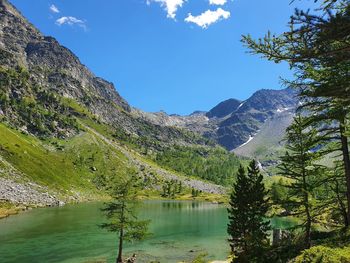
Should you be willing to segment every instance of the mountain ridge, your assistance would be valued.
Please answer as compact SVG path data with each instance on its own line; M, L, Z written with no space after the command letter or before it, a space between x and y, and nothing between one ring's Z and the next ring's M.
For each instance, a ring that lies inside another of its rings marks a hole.
M11 81L11 75L17 74L25 82L31 83L36 88L40 87L40 91L29 91L23 88L21 91L14 86L10 87L10 83L3 83L9 87L3 99L5 105L13 96L38 101L41 97L43 105L49 98L56 101L56 108L61 107L61 115L66 109L57 104L63 104L56 100L63 100L65 104L70 104L72 99L90 110L89 114L97 120L117 127L134 136L146 136L168 143L170 138L181 143L192 143L195 136L188 136L188 132L171 127L160 127L140 118L132 112L132 108L119 94L112 83L94 75L69 49L60 45L57 40L50 36L44 36L29 22L25 19L15 7L6 0L0 0L0 30L1 34L0 43L0 65L7 67L2 69L2 79ZM37 127L31 129L33 123L28 123L23 116L19 116L18 109L8 108L4 109L0 108L4 120L8 119L9 124L15 122L31 132L37 132ZM62 122L53 118L47 121L44 115L42 122L47 126L56 121L59 126ZM57 135L57 131L52 130L43 135ZM65 128L61 124L59 128L61 133L64 133ZM66 132L65 137L73 133L74 129ZM196 143L205 144L199 137ZM71 111L65 115L73 115ZM27 72L21 72L24 68Z
M257 91L249 98L243 101L232 98L221 102L205 113L201 111L187 116L169 115L163 112L153 113L144 112L132 107L119 95L113 84L92 74L69 49L60 45L53 37L43 35L31 24L7 1L1 0L0 9L7 14L0 18L2 37L0 41L1 55L0 59L1 65L11 65L22 64L30 70L31 79L48 90L55 92L64 98L74 99L88 108L96 118L125 130L129 134L133 134L137 136L145 136L143 126L154 126L147 129L154 131L147 135L165 142L170 138L182 141L187 136L180 136L182 132L171 128L185 129L199 134L219 144L228 150L232 150L246 142L250 137L257 132L264 121L273 115L277 108L295 108L295 103L289 90L271 90L265 89ZM21 24L16 28L12 28L11 24ZM74 129L67 132L66 136L74 132ZM59 127L62 131L65 127Z
M173 114L169 115L164 112L160 112L150 113L137 111L142 117L158 125L165 126L172 126L186 128L190 130L201 134L205 137L213 140L228 150L233 150L248 141L250 137L258 133L260 129L266 121L281 113L286 111L293 114L297 108L298 100L294 91L288 88L279 90L267 89L262 89L255 92L247 99L243 101L231 98L219 103L208 111L198 111L189 115L182 116Z

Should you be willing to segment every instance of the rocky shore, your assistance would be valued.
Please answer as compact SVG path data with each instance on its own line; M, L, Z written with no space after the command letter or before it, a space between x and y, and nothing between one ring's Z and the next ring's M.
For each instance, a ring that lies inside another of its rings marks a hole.
M28 182L29 183L20 183L10 179L6 178L0 178L0 201L8 203L15 205L20 205L26 207L26 206L43 207L64 205L64 202L60 200L55 196L47 192L45 188L36 184Z

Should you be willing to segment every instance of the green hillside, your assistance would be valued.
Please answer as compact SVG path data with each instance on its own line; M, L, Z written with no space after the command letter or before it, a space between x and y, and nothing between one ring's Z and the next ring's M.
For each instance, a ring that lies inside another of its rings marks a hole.
M28 179L40 185L46 186L55 191L59 192L64 196L69 192L80 192L84 194L92 193L97 194L96 186L94 182L98 176L102 174L107 177L118 176L127 173L130 168L127 163L125 156L88 132L83 132L67 140L52 139L40 140L33 136L24 134L16 130L9 128L3 124L0 124L0 141L1 149L0 153L3 159L9 163L20 172ZM10 176L3 171L0 176Z

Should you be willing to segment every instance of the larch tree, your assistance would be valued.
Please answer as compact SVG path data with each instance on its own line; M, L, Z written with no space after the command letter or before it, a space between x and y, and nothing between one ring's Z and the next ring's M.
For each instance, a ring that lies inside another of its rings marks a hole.
M116 233L118 234L118 255L115 263L123 263L123 248L124 242L130 242L144 239L148 234L148 227L149 221L142 220L138 220L135 209L138 203L136 198L137 180L133 175L129 178L122 178L110 188L110 193L113 200L105 204L105 206L101 209L105 214L108 220L108 222L101 224L100 227Z
M323 137L324 143L334 140L339 141L339 148L341 152L345 179L347 188L346 192L347 200L347 215L346 226L349 226L350 218L350 178L349 131L350 95L350 51L350 2L346 0L326 0L317 2L322 2L321 8L313 14L307 11L296 10L289 23L289 30L277 36L268 32L263 39L254 40L249 36L244 36L242 40L252 53L259 54L268 59L277 63L287 62L294 71L295 79L291 81L286 81L287 85L297 90L302 104L299 109L310 116L310 126L316 128Z
M305 128L305 120L301 115L297 115L290 127L288 127L286 134L286 145L287 151L284 156L281 157L282 162L279 166L280 174L290 180L285 186L288 190L285 202L293 215L301 219L305 234L304 243L305 247L309 248L311 244L311 235L312 225L316 216L315 212L317 208L314 198L315 189L319 186L320 183L318 174L322 172L322 166L316 164L319 155L313 150L318 146L317 133L315 130Z

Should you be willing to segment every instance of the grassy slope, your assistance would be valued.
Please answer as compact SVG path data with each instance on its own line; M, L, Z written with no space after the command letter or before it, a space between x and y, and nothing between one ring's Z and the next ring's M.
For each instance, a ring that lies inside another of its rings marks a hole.
M147 157L140 154L124 145L119 148L109 144L95 133L95 132L111 141L115 141L112 135L112 128L107 125L97 123L88 119L80 119L81 126L85 125L93 128L93 131L86 128L77 135L71 138L65 140L53 138L45 140L41 140L33 136L21 133L20 131L10 128L4 124L0 124L0 156L7 164L0 159L0 168L9 164L22 174L13 179L21 181L30 181L46 187L56 193L58 197L66 200L69 196L73 195L77 197L81 200L101 198L105 196L104 192L96 188L103 188L105 182L114 177L125 175L136 168L134 166L125 155L125 150L131 158L138 160L151 168L148 172L155 171L162 168ZM195 199L214 201L222 201L225 197L213 194L202 193ZM156 190L146 190L141 193L143 198L160 198L160 193ZM183 193L174 197L177 199L192 199L189 189L184 189ZM0 172L0 176L11 176L11 173L3 169ZM161 185L163 180L159 175L155 174L157 182ZM171 173L181 178L186 176L172 172ZM192 176L186 178L197 178ZM24 178L20 176L24 174Z
M98 174L104 174L110 176L117 176L126 172L129 168L125 157L115 149L110 147L90 133L84 132L68 140L61 140L55 139L46 141L42 141L32 136L23 134L15 130L8 128L4 124L0 124L0 153L3 158L15 168L24 174L28 179L55 191L63 195L68 191L80 192L83 194L99 194L95 186L92 181ZM1 177L7 174L0 174Z
M1 125L0 130L1 135L0 142L0 168L7 165L20 172L16 179L24 177L33 182L59 192L63 195L72 191L80 196L80 192L96 192L96 186L103 189L108 179L129 173L131 166L141 167L145 162L152 166L154 171L165 164L154 164L154 155L165 150L179 139L179 143L189 145L199 163L195 166L202 166L193 173L194 164L190 163L186 170L181 172L181 176L191 176L218 182L217 178L228 173L238 166L238 159L226 152L220 155L226 157L230 156L235 161L235 165L227 165L222 169L221 158L210 158L201 156L206 147L202 146L194 147L197 143L201 144L205 142L204 138L183 130L164 128L150 125L136 118L131 120L139 130L140 134L128 134L123 129L102 123L97 116L92 113L87 106L73 99L64 97L52 91L47 90L32 82L29 72L23 68L12 69L0 67L2 89L0 93L0 100L4 114L0 116ZM181 156L180 161L177 157L181 151L181 147L170 159L169 163L173 164L179 161L188 163L187 156ZM36 136L24 135L18 131L19 126L28 131ZM0 173L3 176L11 174L10 170L2 169ZM21 90L22 97L14 96L13 91ZM174 165L166 165L167 169L178 170ZM221 170L213 176L213 168ZM120 108L120 114L129 114L123 112ZM69 138L64 140L56 138ZM208 178L208 173L213 178ZM116 106L112 102L111 107ZM166 141L160 141L160 137ZM164 134L169 137L163 138ZM138 161L134 162L135 157Z
M3 78L0 84L5 88L0 95L1 103L7 106L3 109L6 114L0 116L0 176L6 176L18 181L33 182L55 192L59 198L73 196L80 200L89 195L102 195L97 189L103 189L112 179L129 173L147 163L153 171L159 171L161 165L157 164L152 160L156 152L164 151L165 147L171 147L171 137L168 144L158 142L157 132L158 127L154 127L135 119L135 126L141 129L142 136L129 135L124 131L103 123L82 104L73 99L63 97L55 93L41 88L31 82L29 78L30 74L24 69L12 69L0 68L0 72ZM221 168L220 158L201 158L201 151L195 151L197 159L201 159L199 166L204 166L195 173L184 171L180 173L170 173L176 176L200 177L210 180L198 171L207 170L219 166L222 171L215 176L220 176L233 169L232 167ZM159 130L176 138L183 138L185 142L195 144L202 139L194 134L184 131L177 130L172 132ZM13 97L12 91L18 89L26 93L19 99ZM28 131L36 136L24 134L14 127L26 127ZM238 167L238 160L225 151L222 156L231 156ZM177 162L178 151L171 159L169 163ZM161 176L155 175L155 180L162 182ZM172 166L167 165L168 169L177 170ZM180 161L184 161L187 156L183 156ZM188 171L192 170L191 163ZM202 146L195 147L199 150ZM160 173L165 173L164 168ZM69 138L63 140L57 138Z
M235 149L234 152L239 155L247 157L256 158L260 160L267 160L272 158L270 157L276 157L276 154L282 150L283 150L283 143L281 143L285 133L285 131L289 124L291 123L293 115L288 112L284 112L279 114L271 119L269 119L264 123L259 132L249 143L241 147Z

